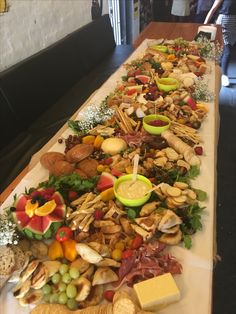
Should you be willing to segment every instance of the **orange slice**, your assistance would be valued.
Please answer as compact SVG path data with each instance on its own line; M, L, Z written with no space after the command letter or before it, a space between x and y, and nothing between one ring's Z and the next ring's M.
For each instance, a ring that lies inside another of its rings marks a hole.
M51 200L47 202L43 205L35 209L35 215L40 216L46 216L53 212L57 205L55 201L56 200Z
M31 200L27 200L25 208L25 212L31 219L34 216L35 212L35 211L38 207L38 205L39 205L37 201L34 203L31 202Z

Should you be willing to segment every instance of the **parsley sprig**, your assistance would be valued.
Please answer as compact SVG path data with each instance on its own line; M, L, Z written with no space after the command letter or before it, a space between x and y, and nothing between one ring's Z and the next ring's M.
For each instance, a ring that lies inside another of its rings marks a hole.
M200 207L197 201L194 203L184 208L179 209L177 213L182 219L181 230L183 234L183 239L185 247L189 249L192 247L192 241L190 236L196 232L202 229L202 223L201 221L202 213L205 207Z

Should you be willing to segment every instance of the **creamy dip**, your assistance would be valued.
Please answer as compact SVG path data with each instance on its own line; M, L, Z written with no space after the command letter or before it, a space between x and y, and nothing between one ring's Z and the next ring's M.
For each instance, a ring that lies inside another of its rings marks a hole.
M138 180L136 180L133 184L131 179L120 183L117 188L117 193L122 197L129 199L138 199L144 197L146 193L150 190L150 186L146 183L142 181Z

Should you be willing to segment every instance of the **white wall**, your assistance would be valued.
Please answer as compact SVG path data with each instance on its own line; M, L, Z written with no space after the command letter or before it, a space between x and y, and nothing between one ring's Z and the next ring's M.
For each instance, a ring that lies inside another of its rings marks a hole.
M8 12L0 15L0 71L1 71L37 52L91 21L91 6L92 0L6 0L10 7ZM103 0L103 14L108 13L108 0Z

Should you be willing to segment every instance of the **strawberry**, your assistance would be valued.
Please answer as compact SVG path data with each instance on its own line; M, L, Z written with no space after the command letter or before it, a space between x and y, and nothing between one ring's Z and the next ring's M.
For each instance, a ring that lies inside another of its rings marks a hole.
M119 177L123 175L123 173L115 169L112 169L111 172L112 175L116 177Z
M69 191L68 194L68 199L72 201L73 200L74 200L78 197L78 193L75 191Z
M113 300L113 296L114 298L115 291L111 290L106 290L105 292L104 290L103 296L107 301L112 302Z
M198 155L202 155L203 153L203 148L200 146L196 146L194 149L195 153Z
M95 220L101 220L103 218L104 214L102 210L101 209L97 209L95 210L93 215L94 215Z

